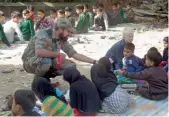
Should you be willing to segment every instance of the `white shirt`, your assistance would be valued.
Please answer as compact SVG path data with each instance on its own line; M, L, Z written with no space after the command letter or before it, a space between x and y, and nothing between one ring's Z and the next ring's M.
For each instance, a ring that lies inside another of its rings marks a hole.
M19 24L18 24L14 22L12 21L14 20L9 20L11 21L7 21L3 26L3 29L6 36L9 42L12 43L14 40L14 33L16 32L20 40L23 41L23 37L19 27Z

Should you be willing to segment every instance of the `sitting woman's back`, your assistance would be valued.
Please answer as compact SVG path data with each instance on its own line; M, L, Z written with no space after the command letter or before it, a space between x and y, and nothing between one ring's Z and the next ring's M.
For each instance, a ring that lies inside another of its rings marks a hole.
M102 106L103 104L103 110L107 113L115 114L119 114L124 112L127 111L128 107L130 107L133 103L134 105L134 100L130 97L128 93L119 86L118 86L116 78L112 72L112 76L107 70L106 67L101 64L95 64L91 69L91 78L93 82L96 86L100 95L101 100L103 101Z
M68 82L70 85L70 103L71 107L79 110L82 116L83 115L93 115L97 113L101 108L101 102L99 96L99 95L95 86L91 81L84 76L82 76L78 70L74 67L69 67L65 69L64 74L64 80Z

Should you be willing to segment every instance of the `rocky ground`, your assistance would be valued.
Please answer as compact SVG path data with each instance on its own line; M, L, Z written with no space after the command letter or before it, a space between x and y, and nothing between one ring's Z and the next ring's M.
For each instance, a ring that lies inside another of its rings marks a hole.
M162 28L164 29L157 28L153 28L149 25L141 24L124 24L111 29L113 31L103 32L91 32L88 34L80 35L76 35L76 37L73 37L69 39L70 43L74 46L75 50L80 53L86 55L95 59L98 59L106 54L107 50L116 42L120 40L122 37L122 31L124 27L133 27L135 30L134 42L133 42L136 46L135 54L140 57L143 57L144 55L150 47L154 46L158 48L161 53L163 49L163 45L162 41L164 37L168 35L168 28ZM6 46L2 45L0 45L0 106L2 105L5 98L8 94L12 93L16 90L22 88L30 88L32 80L33 80L33 75L27 73L23 70L22 65L21 57L25 48L27 44L13 44L11 48L7 48ZM83 74L90 78L90 69L91 65L75 61L77 64L78 68L81 72ZM61 84L60 89L64 90L69 87L67 83L62 80L62 77L57 77L53 80L55 81L59 81ZM14 70L9 73L4 73L2 72L7 69L11 69Z

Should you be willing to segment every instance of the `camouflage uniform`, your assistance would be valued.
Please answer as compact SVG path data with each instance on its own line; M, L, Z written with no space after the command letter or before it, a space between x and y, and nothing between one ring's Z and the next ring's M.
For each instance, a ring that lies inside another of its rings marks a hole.
M72 57L76 52L73 48L68 42L69 41L65 41L57 39L52 39L53 31L52 29L47 29L45 30L41 30L38 32L37 33L29 43L27 47L24 52L23 57L22 55L23 66L26 72L34 74L39 76L43 76L49 71L50 67L56 66L56 64L54 60L56 58L44 58L36 56L35 51L37 49L45 49L50 51L59 52L60 52L61 48L68 56L68 57Z

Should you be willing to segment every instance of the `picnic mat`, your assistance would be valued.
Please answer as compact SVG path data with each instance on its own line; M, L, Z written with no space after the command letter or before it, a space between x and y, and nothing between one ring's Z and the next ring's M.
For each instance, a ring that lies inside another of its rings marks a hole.
M132 95L132 96L136 101L136 106L133 110L133 108L128 110L128 111L120 115L113 115L104 113L103 115L103 113L100 115L105 116L168 116L168 98L164 100L159 101L155 101L149 100L139 96L136 96ZM147 106L149 107L146 107Z
M134 108L129 109L129 110L122 114L118 115L114 115L103 113L99 113L98 116L168 116L168 98L164 100L159 101L155 101L151 100L141 97L142 96L131 95L134 100L135 98L136 103L136 107ZM69 99L69 90L66 90L64 94L66 95L64 95L68 101Z

